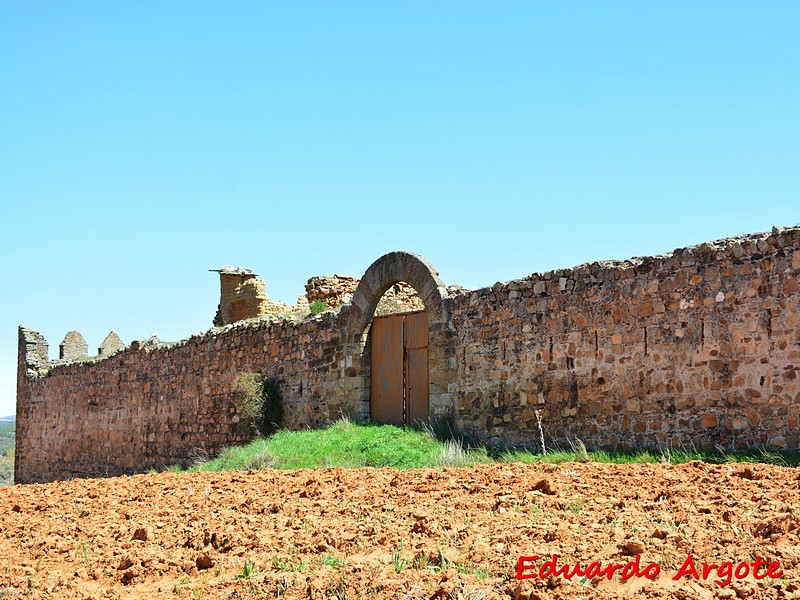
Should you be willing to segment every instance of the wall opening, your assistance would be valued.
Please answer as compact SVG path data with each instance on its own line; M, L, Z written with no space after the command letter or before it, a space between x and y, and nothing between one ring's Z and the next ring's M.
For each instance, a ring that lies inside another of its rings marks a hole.
M407 312L424 311L425 307L424 303L420 297L418 291L411 285L406 282L401 281L394 284L387 289L380 298L376 306L374 317L381 317Z
M368 333L368 340L364 351L370 353L370 421L396 425L407 425L427 421L429 414L428 322L424 304L413 286L405 282L398 282L389 287L379 299Z
M369 364L369 420L378 423L405 426L427 422L430 412L429 366L428 357L428 316L425 305L416 289L404 280L389 286L380 297L376 305L373 317L365 332L366 339L363 350L364 362Z
M451 391L455 361L448 358L454 354L453 337L448 329L445 302L447 292L434 267L423 257L405 252L393 252L378 259L367 269L357 288L343 324L347 331L343 333L349 342L347 352L358 372L359 377L353 397L357 417L362 420L388 420L373 404L372 349L373 318L377 317L391 324L394 315L422 313L424 317L401 317L388 327L393 328L394 344L395 385L411 385L411 390L404 389L405 398L401 401L399 411L396 402L390 422L411 423L420 416L435 418L445 415L452 415L454 409ZM416 394L424 384L427 377L427 403L422 394ZM406 294L400 307L396 303L398 289ZM391 302L386 302L384 295L395 302L394 310Z

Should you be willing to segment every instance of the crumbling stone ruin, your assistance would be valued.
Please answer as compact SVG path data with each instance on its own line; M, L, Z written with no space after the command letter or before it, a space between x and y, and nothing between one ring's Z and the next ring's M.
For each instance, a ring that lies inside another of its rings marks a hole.
M69 331L59 346L59 361L68 362L91 358L88 351L88 344L81 333L77 331ZM98 349L97 357L107 357L126 348L125 344L115 332L111 331L103 340Z
M29 332L26 336L25 348L29 348L28 352L33 352L35 357L32 363L38 364L40 372L46 372L51 366L67 364L77 361L85 361L108 357L127 348L125 344L114 331L109 332L100 345L96 357L89 356L88 344L82 334L74 330L67 333L59 346L59 357L57 361L50 361L48 354L48 344L41 335L36 332Z
M800 228L795 227L704 243L658 256L588 263L473 290L445 286L433 265L421 256L397 251L378 258L358 281L340 276L311 283L306 295L336 307L317 316L301 310L268 313L261 284L249 270L221 270L220 326L177 343L137 344L95 361L49 361L46 339L33 330L20 326L17 395L17 440L15 480L22 483L69 477L131 473L189 461L199 448L211 455L225 446L245 441L236 427L235 385L242 373L256 373L275 380L283 397L283 428L322 427L344 414L361 421L410 422L408 415L445 421L476 443L538 447L540 421L548 446L563 446L578 437L588 448L800 448ZM375 314L386 292L402 282L414 290L424 310L383 317ZM392 382L387 373L399 373L399 396L377 399L374 383ZM405 378L407 368L418 375L412 390Z
M88 356L88 345L82 335L77 331L69 331L59 346L59 359L70 361L82 358Z
M36 377L47 372L50 366L49 351L49 347L45 338L39 333L20 326L19 343L19 365L23 364L23 358L26 369L25 377ZM18 378L21 376L18 371Z
M124 343L115 331L111 331L104 339L98 349L98 357L107 357L126 348Z
M351 302L360 280L346 275L317 276L310 278L305 286L306 294L299 297L295 306L273 300L266 294L264 281L257 278L257 274L246 268L227 266L213 271L220 273L220 302L213 322L214 326L222 326L244 320L258 318L270 315L287 315L308 313L312 304L320 302L330 309L337 309ZM423 310L424 306L416 290L405 282L398 282L388 289L378 306L376 314L383 315L406 311Z
M360 280L353 277L341 275L311 277L305 287L306 291L305 298L309 305L320 301L330 308L337 308L351 302ZM406 282L398 282L388 288L381 299L376 309L376 315L380 316L408 311L423 310L424 306L416 290Z
M309 305L315 302L321 302L332 308L337 308L343 305L350 303L360 280L353 277L338 274L330 276L316 276L309 279L305 287L306 292L305 296L306 300Z
M226 266L213 271L220 273L220 302L213 322L215 326L227 325L238 321L260 317L271 314L288 314L302 311L299 307L273 301L266 293L264 280L257 279L258 275L249 270L242 267Z

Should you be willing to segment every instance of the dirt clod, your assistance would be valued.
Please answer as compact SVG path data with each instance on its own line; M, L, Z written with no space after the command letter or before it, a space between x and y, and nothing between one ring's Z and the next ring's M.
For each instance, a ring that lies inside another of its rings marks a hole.
M531 489L535 491L540 491L545 494L550 495L555 495L555 491L549 479L540 479Z
M196 566L198 570L203 570L208 569L214 566L214 561L209 553L204 553L196 558Z
M635 555L643 553L645 549L645 546L641 541L631 540L624 543L623 548L624 552L629 555Z

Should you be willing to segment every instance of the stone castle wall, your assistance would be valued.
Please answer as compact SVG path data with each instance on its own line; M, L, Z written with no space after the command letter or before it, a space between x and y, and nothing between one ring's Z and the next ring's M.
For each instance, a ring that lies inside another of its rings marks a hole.
M15 481L21 483L84 476L99 476L139 472L176 464L188 464L193 457L219 452L226 445L244 442L237 430L237 418L233 396L236 380L241 372L258 372L278 379L284 395L284 427L320 426L339 416L341 408L330 388L339 386L342 372L335 364L341 357L339 338L331 326L335 319L325 316L297 323L289 320L263 320L230 326L178 343L147 347L136 343L104 360L44 367L41 362L43 338L31 330L20 328L21 363L17 405L17 442Z
M104 360L62 365L49 362L44 338L21 327L18 384L16 482L133 472L189 461L198 452L214 453L227 444L241 442L232 392L240 372L255 371L277 379L284 395L285 427L320 426L345 414L357 419L369 419L369 323L385 291L401 281L412 285L429 312L431 415L451 419L456 429L485 444L539 446L539 418L548 446L566 446L577 437L590 448L757 446L800 448L800 229L794 228L679 249L668 255L617 262L598 262L469 291L445 287L429 262L408 253L391 253L374 262L353 292L352 303L317 317L266 318L229 325L172 345L132 346Z
M594 263L473 291L456 299L450 310L457 339L458 427L476 438L511 444L538 445L537 409L547 438L561 444L576 437L593 448L677 447L800 447L800 285L800 229L793 229L680 249L669 255L627 261Z

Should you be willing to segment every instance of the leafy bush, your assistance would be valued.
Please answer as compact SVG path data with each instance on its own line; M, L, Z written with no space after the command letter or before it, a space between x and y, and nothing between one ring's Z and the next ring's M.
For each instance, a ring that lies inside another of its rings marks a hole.
M280 425L283 413L282 404L282 397L277 382L274 378L268 378L260 374L249 372L245 372L239 376L234 391L234 398L239 418L239 430L242 435L248 437L267 436L274 432Z
M321 301L315 301L309 307L312 314L316 315L325 312L329 309L328 305Z

